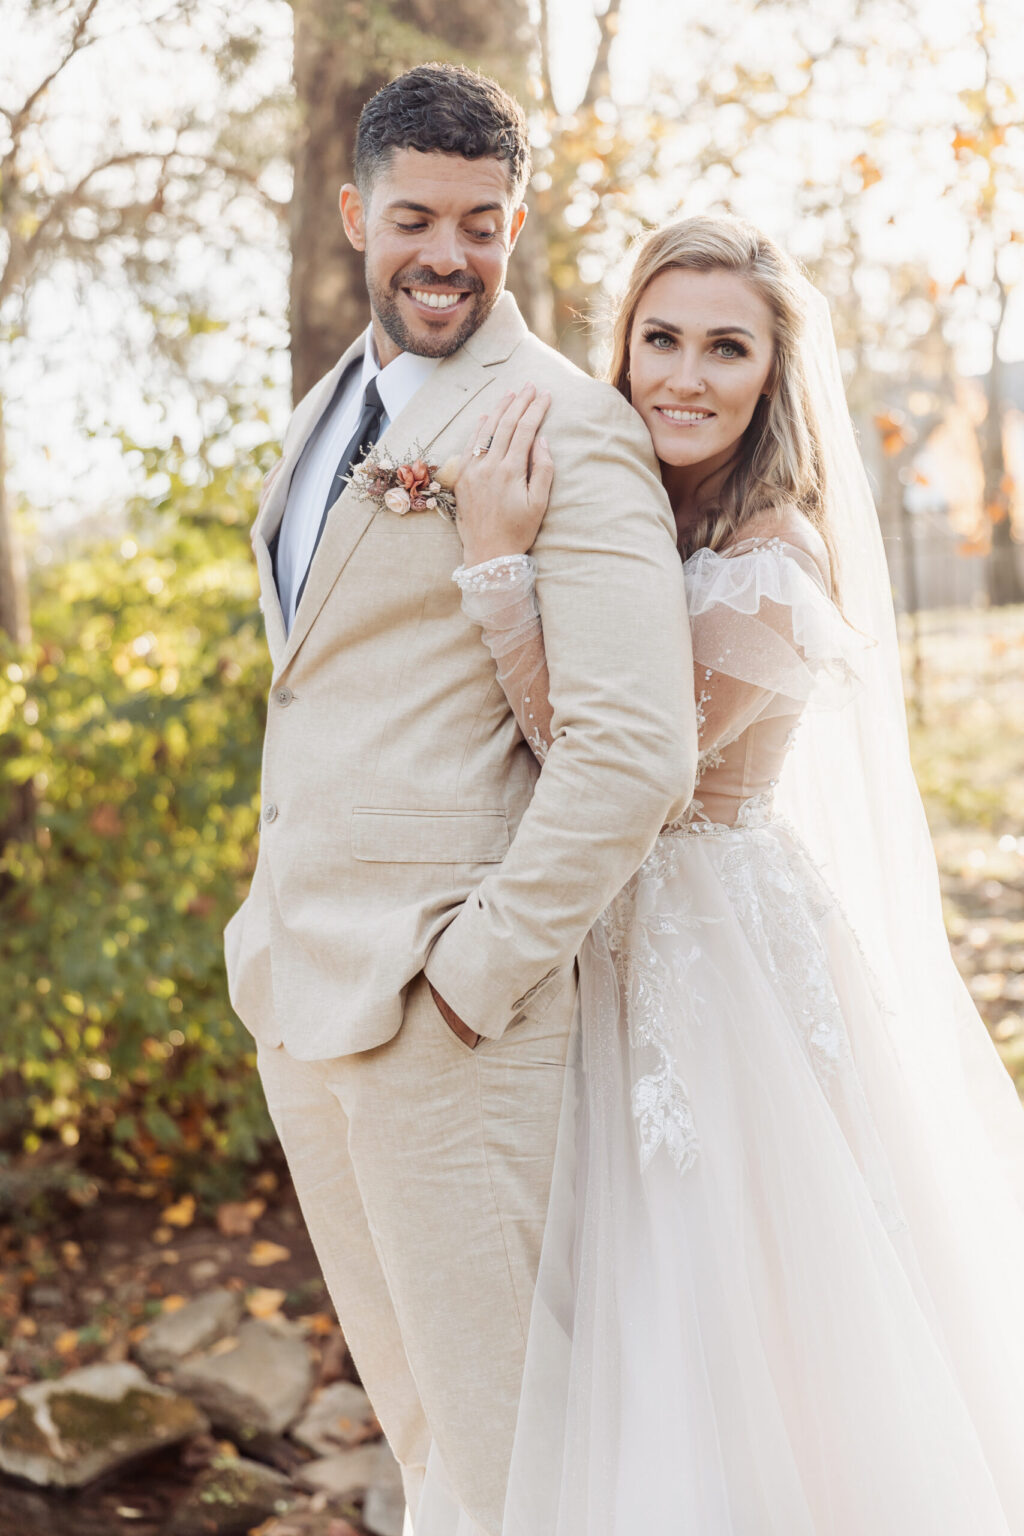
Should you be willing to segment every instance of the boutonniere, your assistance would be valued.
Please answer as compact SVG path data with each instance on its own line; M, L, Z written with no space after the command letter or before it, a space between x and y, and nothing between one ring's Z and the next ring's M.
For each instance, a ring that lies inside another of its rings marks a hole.
M385 451L374 446L347 478L362 499L369 500L378 508L403 516L410 512L435 511L446 520L455 521L456 497L448 476L449 464L440 468L417 456L405 461L396 460Z

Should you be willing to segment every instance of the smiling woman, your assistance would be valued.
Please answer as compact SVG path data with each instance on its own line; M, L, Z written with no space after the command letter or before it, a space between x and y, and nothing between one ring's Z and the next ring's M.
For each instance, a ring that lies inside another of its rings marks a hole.
M696 508L698 490L708 491L729 466L767 388L775 356L771 309L746 278L735 272L672 268L664 270L647 286L634 318L630 339L630 381L632 402L650 431L670 498L682 520Z

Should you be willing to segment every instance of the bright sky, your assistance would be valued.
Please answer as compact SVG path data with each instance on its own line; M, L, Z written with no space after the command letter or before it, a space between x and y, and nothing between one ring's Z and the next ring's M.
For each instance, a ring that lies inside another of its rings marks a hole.
M951 127L962 109L956 95L969 80L975 0L906 0L923 19L927 46L902 19L902 0L864 0L868 21L883 16L888 59L876 49L853 81L837 74L817 120L786 123L770 154L753 155L731 142L728 115L716 124L717 146L743 167L742 186L730 192L736 206L809 259L833 215L799 222L792 215L795 197L807 181L826 188L850 174L853 157L867 149L884 174L865 196L867 256L922 261L946 285L964 268L967 227L956 205L942 196ZM103 435L107 422L145 439L166 430L198 431L186 399L158 384L148 401L145 378L128 380L116 331L127 313L115 290L93 287L82 293L53 281L34 308L32 343L14 342L5 387L13 483L38 506L52 505L60 523L122 496L134 486L115 441ZM751 0L718 0L712 23L703 28L704 0L626 0L613 57L615 95L620 102L649 102L660 81L666 100L690 101L695 82L718 76L724 65L715 35L759 70L791 75L807 52L827 48L838 27L851 28L852 0L819 0L780 19ZM104 121L114 111L129 142L155 117L169 122L186 102L202 117L219 88L191 33L180 34L177 53L156 51L144 26L148 16L166 9L166 0L134 0L119 13L133 24L81 60L60 101L62 116L48 150L56 166L79 164L102 139ZM176 270L207 269L210 310L236 317L231 334L204 341L202 362L210 377L246 383L258 394L267 369L276 385L267 390L278 425L287 411L284 311L287 260L268 229L251 226L232 241L223 263L209 264L197 235L167 253L170 296ZM694 159L706 150L707 134L695 112L679 117L678 150L664 180L640 193L646 215L657 220L682 205L693 211L716 204L727 183L714 167L696 187L691 184ZM556 94L568 111L584 87L595 30L592 0L551 0ZM24 26L28 0L0 0L0 33L6 44L0 67L0 101L16 97L16 83L37 78L50 50L38 10ZM265 61L238 88L243 101L288 83L289 8L279 0L247 0L244 20L257 22L270 47ZM1000 38L999 68L1024 83L1024 40L1011 19L1019 0L989 0ZM966 310L959 336L963 365L973 371L987 367L990 332L968 319ZM1024 357L1024 288L1021 283L1005 335L1006 358ZM199 24L215 34L217 7L198 8ZM868 296L884 315L886 291ZM144 348L145 320L131 323ZM242 332L255 346L239 347Z

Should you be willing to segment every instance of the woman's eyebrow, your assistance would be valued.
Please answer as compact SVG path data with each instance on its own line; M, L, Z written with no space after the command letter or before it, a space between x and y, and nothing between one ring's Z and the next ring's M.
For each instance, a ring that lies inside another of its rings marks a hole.
M712 328L706 331L705 335L710 338L733 334L742 334L756 341L754 334L747 328L737 325ZM652 316L641 322L642 324L656 326L675 335L683 335L682 328L668 321Z

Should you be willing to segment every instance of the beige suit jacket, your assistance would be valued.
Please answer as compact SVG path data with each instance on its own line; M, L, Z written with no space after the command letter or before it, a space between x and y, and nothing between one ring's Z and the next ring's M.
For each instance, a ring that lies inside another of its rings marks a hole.
M273 671L263 760L261 841L251 892L225 933L232 1004L255 1037L305 1060L333 1058L383 1044L400 1029L405 989L421 970L473 1030L497 1038L529 1002L537 1010L557 993L590 925L646 855L662 823L681 812L692 793L696 746L689 631L672 519L644 425L616 391L589 378L530 335L511 296L504 294L480 330L438 369L386 431L381 444L402 461L420 452L438 465L464 448L480 414L528 380L553 393L545 429L557 467L549 509L535 547L556 737L540 775L507 704L478 628L464 617L452 573L462 557L457 530L436 514L377 511L348 487L331 510L290 634L285 633L268 547L282 517L292 472L343 371L359 353L361 339L296 408L253 535Z

